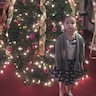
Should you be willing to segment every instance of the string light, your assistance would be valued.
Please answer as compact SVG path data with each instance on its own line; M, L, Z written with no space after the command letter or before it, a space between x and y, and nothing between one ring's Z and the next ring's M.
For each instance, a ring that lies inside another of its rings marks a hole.
M4 65L3 68L6 68L6 65Z
M51 81L54 82L55 81L52 77Z
M40 84L41 81L39 80L38 79L37 84Z
M84 80L84 77L82 77L82 80Z
M78 85L78 82L75 82L75 85Z
M48 84L46 83L43 85L48 86Z
M90 76L86 75L86 79L87 78Z
M0 72L2 74L5 72L2 70Z
M34 72L34 69L31 69L31 72Z
M84 63L89 64L89 61L87 60L84 61L86 62Z
M19 74L18 77L19 78L22 76Z
M27 72L29 69L30 68L26 68Z
M33 78L32 83L35 83L35 80Z
M20 50L20 51L24 49L21 47L19 47L18 50Z

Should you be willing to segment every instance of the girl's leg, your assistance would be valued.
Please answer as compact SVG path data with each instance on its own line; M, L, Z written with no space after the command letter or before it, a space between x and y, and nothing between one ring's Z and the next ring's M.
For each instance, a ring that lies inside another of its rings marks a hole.
M63 96L64 92L64 83L63 82L59 82L59 96Z
M73 93L72 95L71 91L73 87L73 85L71 84L66 87L66 91L69 96L73 96Z

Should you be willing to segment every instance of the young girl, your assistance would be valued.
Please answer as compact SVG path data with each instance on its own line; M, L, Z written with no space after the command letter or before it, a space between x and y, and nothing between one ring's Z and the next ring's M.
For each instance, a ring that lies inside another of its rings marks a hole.
M55 53L56 57L55 58L56 62L56 66L53 71L53 76L58 79L59 83L59 96L64 96L64 86L66 86L66 94L69 96L73 96L73 93L72 95L71 90L74 84L77 80L79 78L83 75L83 64L85 52L84 44L84 40L82 36L76 31L77 29L76 25L76 21L75 17L71 16L67 16L66 18L65 16L64 25L64 32L60 35L58 37L56 41L55 49Z

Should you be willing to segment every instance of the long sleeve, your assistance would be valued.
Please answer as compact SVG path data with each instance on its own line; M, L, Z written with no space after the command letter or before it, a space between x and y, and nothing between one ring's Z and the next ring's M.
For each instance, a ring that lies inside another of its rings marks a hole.
M79 39L81 39L80 42L81 40L80 45L80 58L81 66L83 66L85 57L85 43L83 37Z
M59 68L61 67L62 58L61 51L61 41L59 37L58 37L56 41L55 48L55 59L56 67Z

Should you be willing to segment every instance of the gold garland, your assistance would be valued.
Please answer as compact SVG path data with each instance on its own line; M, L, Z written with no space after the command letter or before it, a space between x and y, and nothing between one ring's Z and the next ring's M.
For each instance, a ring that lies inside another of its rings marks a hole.
M6 0L5 4L4 4L2 16L4 22L5 20L7 24L10 24L12 19L13 15L14 8L15 0ZM5 12L8 10L8 13Z
M15 0L6 0L4 6L3 7L2 18L4 23L3 26L10 25L11 21L12 21L14 8Z
M8 28L9 27L13 17L14 8L15 0L6 0L3 8L2 16L3 22L4 22L3 27L7 27ZM10 58L11 54L9 50L8 49L9 44L6 48L5 52L7 56L8 55ZM6 34L7 40L7 42L8 40L9 42L8 37ZM8 30L4 33L8 34ZM2 32L3 34L3 29Z
M40 33L38 34L40 34L39 47L39 55L44 55L45 51L45 46L46 34L45 35L46 29L46 22L45 24L46 16L46 9L44 5L44 4L46 0L40 0L40 9L42 13L40 21L40 25L41 25L40 29Z
M72 8L72 13L70 13L74 16L75 16L76 6L75 1L73 0L68 0L70 4L71 10Z

